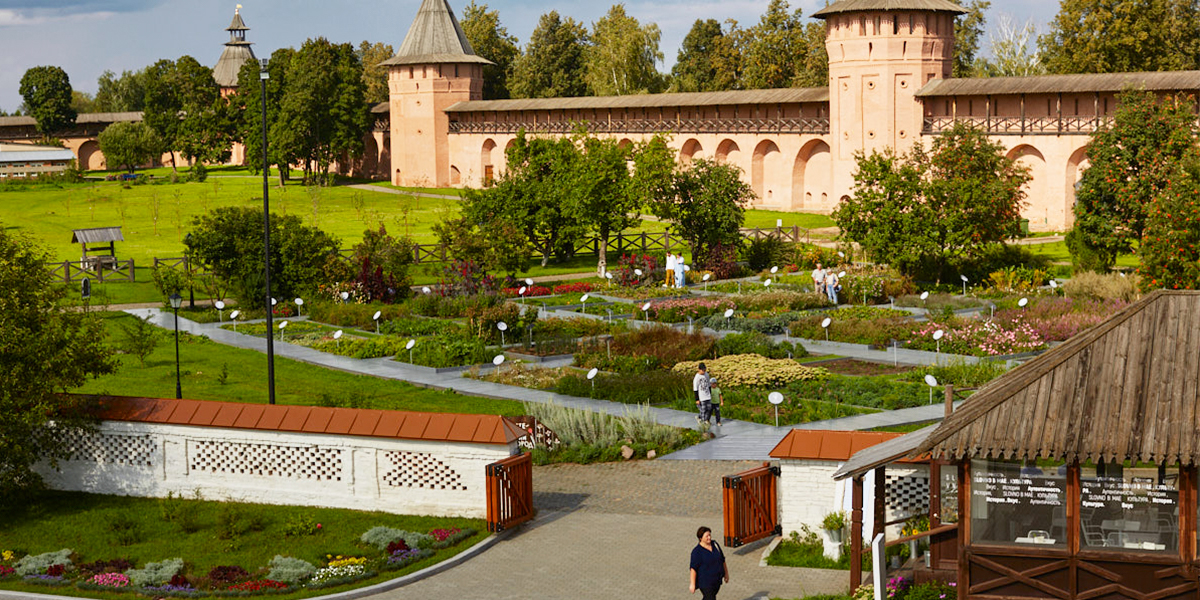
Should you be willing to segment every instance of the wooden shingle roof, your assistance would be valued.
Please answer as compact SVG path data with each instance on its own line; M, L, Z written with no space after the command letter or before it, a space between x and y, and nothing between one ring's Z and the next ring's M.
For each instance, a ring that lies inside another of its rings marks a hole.
M966 78L932 79L916 92L916 97L973 96L1019 94L1030 94L1119 92L1129 87L1142 88L1151 91L1185 91L1200 90L1200 70L1186 71L1138 72L1091 74L1046 75L1019 77Z
M117 241L124 241L120 226L108 227L81 229L73 230L72 235L72 243L87 244L105 243Z
M413 440L442 441L488 444L506 444L525 436L527 432L505 417L494 415L428 413L365 409L273 405L187 400L106 396L97 399L96 417L103 420L224 428L358 436Z
M622 96L598 96L465 101L456 103L445 110L450 113L540 110L594 110L642 108L663 108L742 105L812 103L829 101L829 87L811 88L787 88L752 90L734 90L711 92L688 92L626 95Z
M960 6L948 0L839 0L814 13L811 17L818 18L825 18L834 14L850 12L875 11L925 11L946 12L956 14L964 14L968 12Z
M396 55L380 64L387 65L456 63L466 63L493 64L492 62L476 55L466 37L447 0L423 0L416 16L405 38Z
M916 450L952 460L967 458L1085 460L1166 462L1190 465L1200 463L1200 295L1200 291L1159 291L1152 293L1106 321L1000 377L978 391L938 427Z

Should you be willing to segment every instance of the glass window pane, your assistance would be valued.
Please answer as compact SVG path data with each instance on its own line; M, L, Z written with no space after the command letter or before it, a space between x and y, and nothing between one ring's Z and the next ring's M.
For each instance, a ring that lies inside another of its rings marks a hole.
M1066 547L1066 521L1065 512L1066 464L1046 461L1024 462L979 460L971 462L971 535L973 543L1002 544L1006 545Z
M952 465L943 465L941 472L941 508L940 519L942 523L958 523L958 478L957 469Z
M1121 551L1152 551L1175 552L1178 548L1178 490L1179 468L1151 464L1126 464L1114 463L1086 464L1081 467L1081 548Z

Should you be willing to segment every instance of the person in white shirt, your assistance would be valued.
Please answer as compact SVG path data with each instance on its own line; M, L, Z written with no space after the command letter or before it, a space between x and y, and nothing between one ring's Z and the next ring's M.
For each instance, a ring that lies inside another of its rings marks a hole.
M696 396L696 404L698 408L697 422L703 425L708 425L712 414L712 410L711 379L707 373L706 366L704 363L699 363L697 372L693 380L693 390Z
M817 263L815 268L811 275L814 285L814 293L826 293L825 285L826 273L821 264Z
M668 287L672 286L675 275L675 267L677 262L677 258L670 250L667 254L665 267L666 271L666 283Z

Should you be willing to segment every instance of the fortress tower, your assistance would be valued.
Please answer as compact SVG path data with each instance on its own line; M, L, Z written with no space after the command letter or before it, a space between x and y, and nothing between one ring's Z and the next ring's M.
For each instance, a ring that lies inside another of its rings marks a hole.
M231 25L225 29L230 32L230 38L213 70L214 78L220 88L223 97L235 92L238 85L238 75L241 68L246 61L256 60L250 41L246 41L246 33L249 29L245 24L240 14L241 4L236 7Z
M833 187L837 198L848 196L853 185L854 153L891 148L903 153L922 138L923 108L915 93L930 80L950 78L953 64L954 20L965 10L948 0L840 0L812 15L827 22L826 44L829 57L830 144L835 166Z
M441 187L460 184L460 175L452 170L449 158L449 118L445 110L458 102L482 99L483 82L482 67L492 62L475 55L447 0L424 0L397 55L383 63L389 70L392 183L396 185Z

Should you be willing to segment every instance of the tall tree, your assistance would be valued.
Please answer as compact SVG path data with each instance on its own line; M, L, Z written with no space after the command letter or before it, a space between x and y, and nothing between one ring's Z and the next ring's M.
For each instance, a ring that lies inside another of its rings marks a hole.
M177 148L180 128L180 115L183 109L182 99L174 88L176 70L174 61L162 59L147 67L145 78L145 96L143 112L143 121L152 128L161 140L165 149L171 152L172 168L176 168L175 152Z
M365 87L365 97L367 102L374 104L388 101L389 97L388 76L388 68L381 63L391 58L395 53L393 46L377 42L373 44L365 40L360 43L356 51L356 55L362 66L362 76Z
M94 98L88 93L73 89L72 94L71 108L78 114L92 113L96 112L96 104Z
M1140 261L1140 283L1145 290L1161 288L1176 289L1200 289L1200 206L1196 205L1200 193L1200 159L1194 149L1180 164L1164 190L1150 207L1145 230L1139 247Z
M105 70L98 79L98 89L95 99L97 112L130 112L143 110L146 93L145 88L146 68L135 72L125 71L118 78L113 71Z
M957 77L971 77L976 75L974 64L978 55L986 21L984 13L990 8L991 2L987 0L972 0L968 3L961 0L955 0L968 12L956 18L954 29L955 38L953 50L953 59L952 76Z
M744 222L746 205L754 196L754 191L741 179L741 170L734 166L705 159L694 159L688 168L675 174L669 195L659 197L651 207L655 215L671 224L671 230L686 241L696 264L707 264L712 253L718 246L733 246L740 243L740 229Z
M1181 161L1193 151L1198 130L1193 110L1195 101L1183 96L1165 98L1160 102L1153 93L1142 90L1127 90L1118 96L1118 103L1112 124L1093 133L1087 147L1090 166L1084 173L1077 188L1074 208L1075 226L1066 238L1076 267L1089 270L1106 270L1114 264L1117 254L1131 251L1135 243L1143 237L1148 209L1164 191L1177 172Z
M15 506L29 502L28 493L41 487L41 479L32 466L43 460L57 461L68 457L71 451L60 435L66 430L86 424L83 398L61 394L82 385L88 379L113 372L116 367L111 350L106 347L104 328L93 316L80 312L62 310L60 303L68 288L55 282L44 263L52 258L29 239L4 227L0 228L0 283L0 365L0 504Z
M607 14L593 24L592 43L585 56L585 80L594 95L621 95L655 93L666 88L666 78L657 70L657 64L665 58L659 48L661 33L657 25L653 23L641 25L637 19L627 14L624 5L618 4L611 7Z
M20 82L19 92L22 96L28 114L36 119L38 131L47 137L74 125L77 114L72 107L72 88L67 74L62 68L55 66L39 66L27 69Z
M235 132L228 101L220 96L220 90L209 67L202 65L192 57L184 55L175 62L175 69L171 80L181 111L173 149L191 161L210 162L223 162L228 159Z
M585 80L585 53L589 40L587 31L581 24L570 18L562 19L555 10L541 16L523 54L516 60L509 88L514 98L544 98L585 96L588 92Z
M1024 26L1017 27L1008 16L1002 14L997 25L997 29L988 36L991 49L991 58L980 57L975 60L974 76L990 77L1029 76L1045 74L1046 70L1041 60L1040 52L1031 49L1031 44L1037 31L1032 21L1027 21Z
M498 11L489 9L487 4L479 5L472 0L466 7L460 23L469 43L476 54L494 63L483 67L484 84L483 95L484 100L497 99L506 99L510 97L509 80L520 52L516 37L509 34L508 30L501 25Z
M109 125L98 135L98 141L101 151L110 167L121 167L132 173L136 167L148 163L162 154L163 150L162 143L153 129L144 123L123 121Z
M1200 68L1200 12L1200 3L1196 0L1063 0L1049 32L1039 38L1039 46L1048 70L1053 73L1097 73L1184 70Z
M241 115L239 122L239 136L245 146L246 164L255 171L262 169L262 105L260 73L260 65L247 61L240 69L238 79L238 94L233 96L237 108L235 112ZM281 48L273 52L268 63L266 115L266 126L268 130L268 165L278 165L281 186L287 179L290 165L298 161L299 157L292 154L276 141L282 133L282 126L278 125L281 101L287 86L287 75L295 50L291 48Z
M989 140L983 132L961 122L934 139L929 155L919 145L906 155L898 156L890 149L881 154L857 155L854 191L850 199L843 201L832 215L845 239L859 244L872 259L890 262L907 275L915 275L924 267L932 268L940 280L954 263L977 257L988 245L999 243L1016 232L1024 199L1022 188L1029 179L1028 170L1005 156L1003 146Z
M806 22L801 9L790 12L787 0L771 0L759 23L748 29L731 32L737 38L742 65L741 87L748 89L821 86L827 85L828 69L824 43L824 24L815 22Z
M725 34L720 23L713 19L702 20L697 19L681 44L676 63L672 69L672 87L674 91L685 92L702 92L732 90L737 85L740 60L732 37Z

